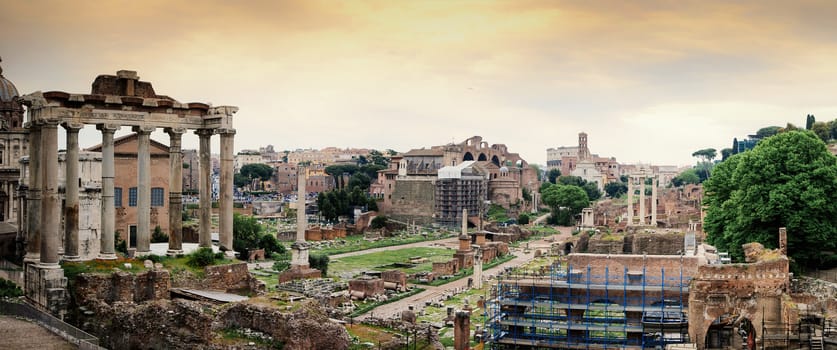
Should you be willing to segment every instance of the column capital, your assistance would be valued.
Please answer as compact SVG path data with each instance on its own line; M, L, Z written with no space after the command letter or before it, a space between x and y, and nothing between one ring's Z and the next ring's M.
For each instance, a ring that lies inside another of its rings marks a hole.
M179 137L183 134L187 132L187 128L177 128L166 127L163 131L168 134L172 137Z
M221 128L216 130L217 133L223 135L234 135L236 134L236 130L231 128Z
M215 129L196 129L194 133L199 136L204 137L210 137L215 133Z
M149 134L156 130L156 127L143 125L144 126L134 126L132 127L132 131L139 134Z
M116 124L98 124L97 123L96 128L104 133L113 133L121 128L121 126Z
M68 122L64 122L60 125L68 132L78 132L84 127L83 123Z

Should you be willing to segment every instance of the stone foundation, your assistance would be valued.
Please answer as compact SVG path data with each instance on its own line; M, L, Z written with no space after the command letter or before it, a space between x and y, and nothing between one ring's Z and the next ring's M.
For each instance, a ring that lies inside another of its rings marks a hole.
M297 265L293 266L279 275L279 283L282 283L298 279L302 279L321 278L322 276L321 271L310 268L307 264L303 266Z
M45 309L57 317L63 318L66 310L68 300L67 293L67 280L64 276L64 271L58 265L48 266L28 263L24 265L25 273L25 285L24 292L27 298L36 305Z

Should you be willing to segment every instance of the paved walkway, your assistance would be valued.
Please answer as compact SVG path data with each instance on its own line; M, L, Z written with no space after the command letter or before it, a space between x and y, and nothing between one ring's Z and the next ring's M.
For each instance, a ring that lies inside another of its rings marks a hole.
M51 332L37 324L32 322L7 316L0 316L0 349L31 350L67 350L78 349L78 347Z

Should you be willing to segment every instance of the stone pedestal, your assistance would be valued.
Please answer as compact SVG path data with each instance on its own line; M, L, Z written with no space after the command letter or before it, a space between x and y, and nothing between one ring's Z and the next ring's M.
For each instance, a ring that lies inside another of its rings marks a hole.
M65 313L68 299L67 294L67 280L64 276L64 271L57 265L29 264L25 264L25 294L28 299L35 304L45 309L57 317L62 318Z
M462 310L455 313L454 324L454 350L470 350L470 312Z
M319 270L310 268L308 261L309 253L309 245L305 242L296 242L291 245L292 253L291 267L279 276L279 282L281 283L298 279L319 278L323 275Z

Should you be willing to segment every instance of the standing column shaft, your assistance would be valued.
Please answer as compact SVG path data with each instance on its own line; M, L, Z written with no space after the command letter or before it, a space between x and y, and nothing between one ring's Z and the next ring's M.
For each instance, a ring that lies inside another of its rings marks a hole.
M138 165L137 188L137 244L136 248L137 255L147 255L150 251L150 238L151 234L150 221L151 196L150 189L150 133L155 129L152 127L139 127L135 126L133 130L138 136L137 161Z
M467 232L468 212L467 208L463 208L462 213L461 232L462 235L467 235L468 231Z
M29 172L27 202L28 207L27 220L27 227L28 233L26 249L27 252L25 260L31 262L36 262L40 261L40 247L41 243L40 222L41 200L40 165L40 152L42 148L40 143L41 135L41 131L40 126L30 122L29 149Z
M182 203L182 171L183 167L182 160L181 138L186 129L180 128L166 128L165 132L169 134L170 140L169 156L170 160L169 203L169 246L167 254L172 255L182 254L182 212L183 208Z
M199 241L199 247L212 247L211 234L211 198L210 177L211 171L210 148L210 138L214 130L206 129L200 129L195 132L199 137L199 146L200 168L199 182L200 208Z
M101 224L100 233L101 245L99 259L116 259L115 250L115 225L114 180L115 175L114 154L114 132L118 130L119 126L107 124L101 124L96 126L102 133L102 173Z
M65 204L64 208L65 232L65 260L75 260L79 259L79 185L78 181L79 175L79 150L78 139L79 131L82 126L65 123L64 127L66 131L66 157L65 164L66 168L65 185Z
M629 175L628 178L629 179L628 184L628 195L627 218L627 225L633 225L633 196L635 190L633 186L634 178Z
M639 188L640 191L639 196L639 213L640 225L645 225L645 219L646 215L645 206L645 181L646 177L642 175L641 180L641 184Z
M235 130L228 129L221 131L220 138L220 178L219 185L220 199L219 208L220 212L219 221L219 231L220 249L229 252L233 252L233 169L234 165L233 156L233 152Z
M656 177L652 177L652 183L651 206L651 220L650 224L653 226L657 226L657 189L658 181Z
M57 170L58 166L57 143L57 123L48 122L42 126L41 137L41 158L42 162L41 172L43 176L41 180L43 195L40 220L42 229L41 250L40 259L41 265L45 265L50 266L57 265L59 261L58 250L60 243L59 229L60 219L60 199L58 193L58 189Z
M298 193L297 206L297 227L296 242L305 242L305 233L307 226L307 218L305 214L306 206L306 176L305 167L298 165L298 188L297 195Z

